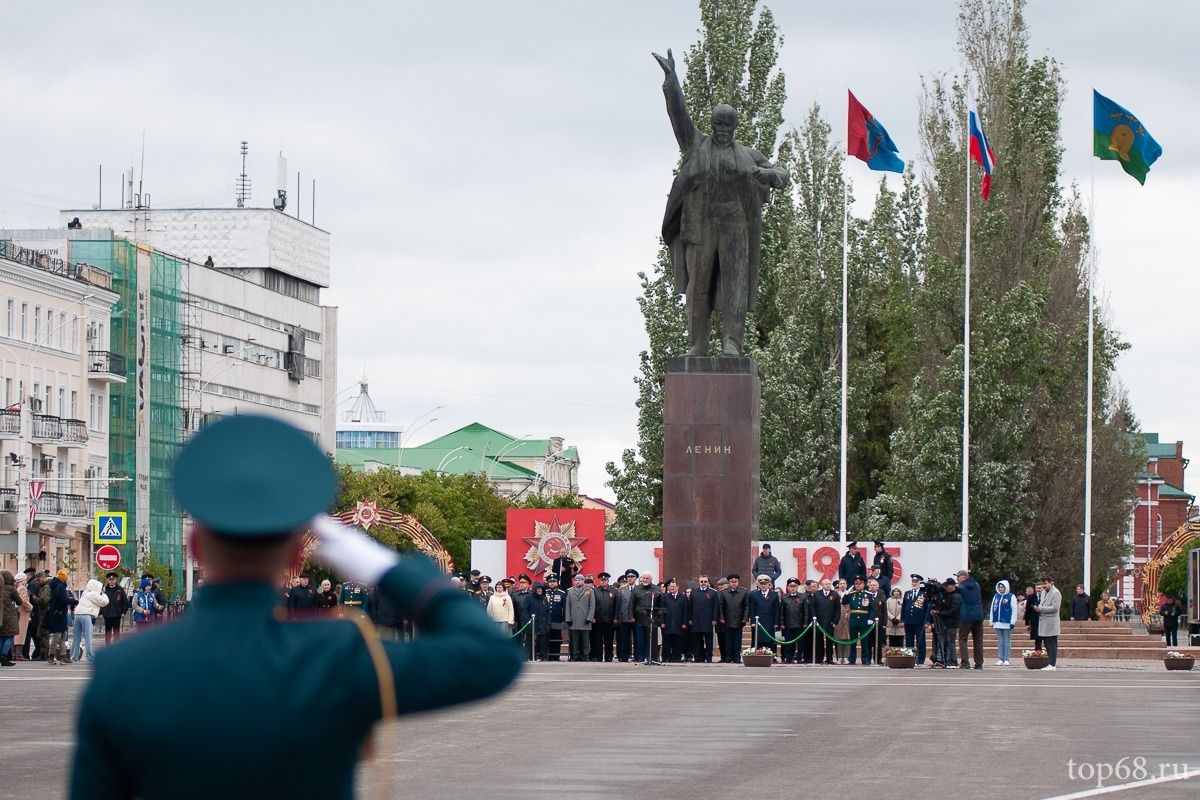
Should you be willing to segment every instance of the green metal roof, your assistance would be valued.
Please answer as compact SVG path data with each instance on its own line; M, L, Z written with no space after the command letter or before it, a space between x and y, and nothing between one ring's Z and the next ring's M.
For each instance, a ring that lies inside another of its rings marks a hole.
M1164 483L1159 489L1158 493L1160 498L1177 498L1181 499L1194 500L1194 496L1177 487Z
M514 479L521 480L538 479L538 473L508 459L529 458L543 459L550 453L551 439L520 439L476 422L418 446L403 448L403 456L398 448L338 448L335 455L336 462L361 471L367 461L422 470L438 470L450 474L486 473L493 479ZM563 449L558 458L578 463L577 447Z
M1159 443L1159 434L1155 433L1142 433L1145 444L1148 458L1174 458L1176 455L1176 442L1164 443Z

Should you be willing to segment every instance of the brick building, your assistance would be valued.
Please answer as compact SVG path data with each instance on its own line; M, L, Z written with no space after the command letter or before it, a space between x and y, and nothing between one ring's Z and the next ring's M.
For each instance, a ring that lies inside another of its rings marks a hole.
M1183 441L1160 443L1158 433L1145 433L1146 469L1137 476L1137 501L1131 506L1127 537L1131 548L1125 571L1117 580L1116 594L1140 609L1143 598L1141 567L1152 555L1165 538L1188 521L1194 510L1194 496L1185 491L1185 472L1189 462L1183 455Z

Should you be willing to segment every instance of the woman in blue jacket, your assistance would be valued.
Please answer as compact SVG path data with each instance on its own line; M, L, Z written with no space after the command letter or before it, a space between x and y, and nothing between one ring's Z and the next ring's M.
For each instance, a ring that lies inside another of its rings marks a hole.
M995 585L995 594L992 600L990 612L990 623L996 632L998 643L998 659L995 665L1009 665L1011 652L1011 639L1012 631L1019 618L1018 609L1018 599L1010 592L1008 581L1002 580Z

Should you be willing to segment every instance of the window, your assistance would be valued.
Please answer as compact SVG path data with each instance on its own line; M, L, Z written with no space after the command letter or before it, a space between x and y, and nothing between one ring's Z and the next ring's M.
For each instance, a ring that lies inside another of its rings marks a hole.
M72 317L71 330L71 341L70 352L78 352L79 338L79 329L78 325L79 319L78 314Z
M27 341L28 325L28 303L22 303L21 308L21 318L20 337L22 341Z
M73 390L70 396L70 414L71 418L76 419L78 418L78 392Z
M1156 514L1155 531L1155 543L1161 545L1162 543L1162 519L1161 514Z
M12 338L14 334L15 318L15 305L14 300L10 299L7 302L7 314L6 333L7 337Z
M70 418L67 413L65 390L66 389L61 387L58 389L57 406L57 413L59 417Z
M47 346L52 346L53 342L54 326L53 328L54 316L53 309L47 309L46 322L46 340Z
M41 334L40 322L41 318L41 307L35 305L33 319L33 341L35 344L39 342Z
M14 404L16 400L13 395L13 382L11 378L6 378L5 381L4 395L5 399L5 406L8 407Z

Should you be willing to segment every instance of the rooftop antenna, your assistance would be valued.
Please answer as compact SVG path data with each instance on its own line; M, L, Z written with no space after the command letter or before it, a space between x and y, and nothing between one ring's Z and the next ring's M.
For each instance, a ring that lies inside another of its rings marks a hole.
M143 130L138 181L138 190L136 198L135 208L143 208L143 196L144 161L145 155L145 128Z
M246 172L246 157L248 153L248 142L244 140L240 142L240 150L242 161L242 167L241 172L235 184L236 194L236 208L244 208L246 201L250 198L251 190L251 181Z
M287 202L287 192L286 188L287 174L287 160L280 151L277 161L277 194L273 201L273 205L276 210L282 212L286 208Z

